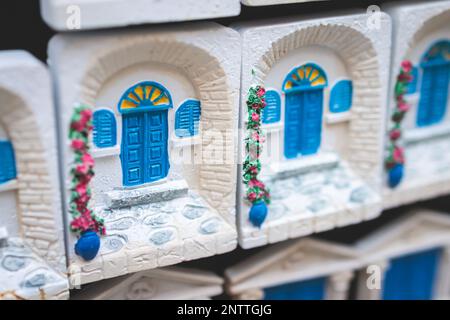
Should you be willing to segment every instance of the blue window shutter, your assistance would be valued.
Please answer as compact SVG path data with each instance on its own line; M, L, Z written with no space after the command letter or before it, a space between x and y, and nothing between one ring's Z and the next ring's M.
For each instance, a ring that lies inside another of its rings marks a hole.
M268 90L266 93L266 97L265 98L267 106L263 109L262 122L266 124L275 123L280 121L280 117L281 101L280 96L277 91L272 90Z
M421 86L420 99L417 117L417 125L420 127L429 125L430 123L429 111L431 107L432 103L432 93L433 87L432 83L434 75L433 67L425 67L423 73Z
M116 120L114 115L112 111L106 110L99 110L94 112L93 119L93 141L95 146L99 148L103 148L112 147L116 145Z
M317 278L303 281L285 284L274 287L264 289L264 299L267 300L321 300L325 299L326 278Z
M411 73L412 77L412 79L407 88L407 94L411 94L416 93L417 90L418 76L419 75L418 68L417 66L413 66Z
M175 119L175 132L176 136L181 138L194 136L198 134L198 131L201 114L201 106L199 100L189 99L180 106L176 112Z
M344 112L348 111L351 107L352 103L352 92L353 94L352 82L349 80L341 80L335 84L331 91L330 98L330 112L335 113Z
M16 170L15 157L13 147L11 141L0 141L0 183L4 183L11 180L15 179L17 174Z

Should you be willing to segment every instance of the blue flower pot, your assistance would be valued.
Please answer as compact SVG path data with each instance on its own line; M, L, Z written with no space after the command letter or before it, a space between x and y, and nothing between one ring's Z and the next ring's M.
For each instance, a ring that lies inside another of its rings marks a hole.
M268 209L266 203L262 201L261 201L252 205L252 206L249 213L249 219L252 224L256 227L260 228L261 226L264 222L266 218L268 213Z
M394 167L389 170L388 179L388 181L389 187L394 188L395 188L401 183L404 173L404 165L400 164L396 164Z
M90 261L94 259L97 255L100 248L100 239L97 233L93 231L87 231L82 234L75 245L75 253L81 257L86 261Z

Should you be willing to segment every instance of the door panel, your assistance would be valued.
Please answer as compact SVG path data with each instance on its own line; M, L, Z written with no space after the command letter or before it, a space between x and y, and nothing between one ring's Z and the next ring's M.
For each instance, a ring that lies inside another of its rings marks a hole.
M124 115L123 120L123 140L124 142L122 148L122 164L124 185L131 186L144 183L144 175L142 171L143 166L143 162L144 132L144 114L138 113L132 114Z
M317 153L321 143L322 120L323 106L323 89L318 89L316 90L309 90L304 92L304 96L303 119L302 123L303 125L303 131L301 135L301 155L308 155Z
M429 300L433 298L433 293L436 276L440 259L441 249L435 249L400 257L392 260L385 276L383 288L383 299L388 300Z
M286 94L286 103L285 130L284 153L286 158L295 158L298 156L300 145L299 143L301 138L301 108L303 96L302 92L293 92Z
M159 180L163 178L167 175L168 164L167 153L167 110L148 112L147 130L148 134L147 138L149 143L146 149L146 182L151 182Z

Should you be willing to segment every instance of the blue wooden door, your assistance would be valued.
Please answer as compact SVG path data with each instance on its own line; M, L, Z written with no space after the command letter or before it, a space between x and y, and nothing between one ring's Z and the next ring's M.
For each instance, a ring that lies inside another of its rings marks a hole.
M264 299L267 300L322 300L325 298L325 294L326 278L318 278L309 280L286 284L274 287L264 289Z
M300 153L303 155L315 154L319 149L321 141L322 122L323 98L323 89L312 89L304 92L304 101L302 113L302 122L301 145Z
M425 53L421 60L422 74L423 74L420 95L420 99L417 116L417 126L421 127L436 124L443 120L447 108L450 73L450 41L446 40L441 40L432 45L429 50Z
M139 112L124 114L123 118L122 156L123 180L125 186L133 186L156 181L166 177L169 169L168 159L167 144L168 131L167 128L167 110L158 110L154 111Z
M433 293L441 252L440 248L400 257L392 260L385 276L383 288L383 299L388 300L429 300L433 298Z
M295 158L299 155L308 155L315 154L320 147L321 139L323 104L323 89L310 89L304 90L292 91L286 94L286 110L285 133L285 154L286 158Z
M426 126L438 123L442 120L445 114L447 105L450 68L450 64L434 64L424 66L423 71L420 100L419 104L417 122L417 126Z

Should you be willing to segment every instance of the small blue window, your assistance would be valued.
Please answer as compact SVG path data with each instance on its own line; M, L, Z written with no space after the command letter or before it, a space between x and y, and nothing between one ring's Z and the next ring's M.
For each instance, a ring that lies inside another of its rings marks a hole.
M345 112L350 110L352 103L352 95L353 89L351 80L341 80L335 84L331 91L330 100L330 112L334 113Z
M189 99L180 106L176 112L175 119L175 132L176 136L181 138L194 136L198 134L198 130L201 113L201 108L200 101L193 99Z
M280 96L277 91L272 90L268 90L266 93L266 97L265 98L267 106L263 109L262 120L262 122L266 124L275 123L280 121L280 117L281 101Z
M103 148L112 147L116 145L116 120L114 115L112 111L106 110L99 110L94 112L93 119L93 141L95 146L99 148Z
M414 66L411 71L412 80L411 81L408 85L407 90L407 94L412 94L417 92L418 76L419 72L418 71L418 67L416 66Z
M10 141L0 141L0 183L4 183L16 178L16 170L15 157L13 147Z

